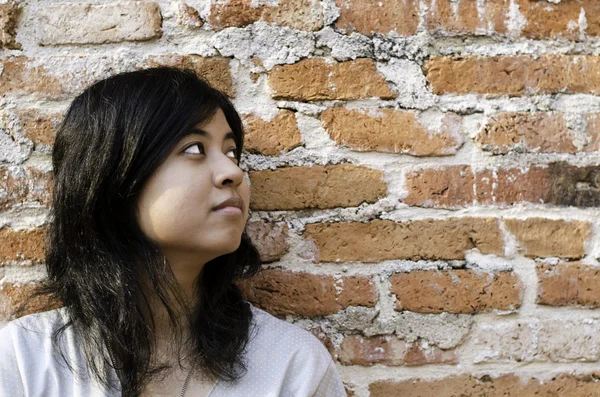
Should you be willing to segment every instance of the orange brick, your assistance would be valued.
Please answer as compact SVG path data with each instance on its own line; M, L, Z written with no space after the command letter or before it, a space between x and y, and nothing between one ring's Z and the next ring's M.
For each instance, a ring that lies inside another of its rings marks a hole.
M504 219L505 228L516 237L520 246L523 250L526 257L550 257L573 258L582 258L585 254L585 242L590 235L591 231L591 224L581 221L573 221L557 220L541 218L529 218L524 220L516 219Z
M446 271L416 271L396 274L390 277L391 287L391 292L396 295L396 310L426 313L462 313L469 314L494 310L514 310L520 307L521 302L522 284L515 273L501 272L492 274L470 270L450 270Z
M582 0L562 1L556 4L546 1L544 2L532 0L519 0L519 10L528 23L523 27L522 36L533 39L552 39L561 38L569 40L578 40L580 37L580 31L582 27L585 36L592 37L600 35L600 4L595 0ZM579 25L580 16L583 12L585 16L586 22L584 26Z
M243 27L260 20L281 26L285 26L301 30L307 30L312 31L321 29L323 26L323 17L320 5L312 0L282 0L275 5L270 5L262 4L258 6L252 4L252 0L227 0L223 1L212 1L209 20L212 27L219 30L228 27Z
M224 93L232 99L235 95L229 63L229 58L219 57L203 57L196 55L163 54L159 55L150 55L140 66L140 68L162 66L170 66L183 69L188 68L193 70L200 76L207 80L213 86Z
M2 245L0 245L0 261L30 260L41 261L45 259L45 254L44 250L46 234L43 228L16 231L8 228L0 229L0 241L2 241Z
M466 374L433 380L417 379L412 379L396 382L392 380L377 381L369 385L370 397L458 397L538 397L542 396L579 397L595 397L600 391L600 386L597 381L597 374L580 375L562 374L553 375L550 379L540 379L522 374L507 374L499 376L481 375L477 377Z
M340 9L340 15L335 24L336 29L344 29L348 34L355 31L369 36L373 33L379 33L385 35L393 33L404 36L416 34L419 20L419 2L415 0L390 0L382 2L372 1L350 0L336 0L336 4Z
M260 171L251 171L249 175L251 182L251 208L257 210L294 210L308 208L316 208L353 207L365 202L374 202L386 195L387 191L382 172L360 166L346 165L332 165L330 166L297 167Z
M272 92L272 97L276 99L283 99L307 101L330 100L335 99L346 100L376 97L384 99L394 99L397 95L391 91L384 79L377 71L374 62L370 59L357 59L352 61L330 64L324 60L315 58L304 60L292 65L279 65L274 67L270 73L268 79Z
M537 264L537 270L538 282L537 303L542 305L557 306L573 306L578 305L595 308L600 307L600 268L578 262L564 262L554 266L547 264Z
M422 124L413 112L384 109L377 110L378 115L371 115L364 111L341 108L331 108L321 114L320 118L332 139L342 146L347 146L360 151L372 151L410 154L416 156L438 156L455 154L462 145L464 140L460 132L461 117L448 113L443 117L440 129L436 131L432 131Z
M265 121L259 117L248 116L244 118L246 125L246 129L244 149L252 153L259 153L269 156L276 156L302 145L302 137L296 123L296 118L294 112L287 110L282 110L277 116L270 121Z
M600 113L586 114L587 132L587 141L585 147L585 151L590 152L596 151L600 151Z
M487 123L477 135L476 140L482 145L483 149L498 154L504 154L510 151L522 152L547 153L557 152L562 153L574 153L578 151L574 143L575 134L567 128L563 113L524 113L506 112L491 116Z
M401 259L422 260L420 259L441 260L465 259L465 251L475 248L485 254L503 255L503 243L499 228L498 220L493 218L452 218L448 219L428 219L401 223L385 220L376 220L366 223L351 222L341 223L318 223L306 225L304 237L313 240L318 250L317 260L324 262L345 262L350 261L379 262L384 260Z
M60 307L60 303L46 296L37 296L33 297L33 293L39 285L34 283L26 284L19 284L5 283L0 285L0 319L7 321L30 314L54 309Z
M370 307L374 306L373 297L376 293L374 284L366 282L373 289L363 288L354 291L363 295L357 295L351 300L343 297L347 277L342 277L341 282L336 283L335 276L273 269L262 271L251 279L242 281L238 284L243 294L249 301L275 315L295 314L305 316L320 316L332 314L352 304ZM352 288L353 281L347 282ZM340 292L336 287L342 288Z
M546 94L567 93L600 94L600 57L592 56L543 55L537 58L525 55L513 56L481 57L474 56L458 57L454 58L449 56L434 57L427 61L424 68L427 79L431 85L434 93L440 95L448 93L466 94L470 93L517 96L540 94Z
M509 7L505 0L489 0L482 3L478 3L474 1L462 1L455 3L448 1L441 1L427 0L426 4L428 7L425 18L427 29L433 33L439 32L449 34L497 33L504 34L508 33L507 26Z
M26 137L32 141L35 146L42 144L45 145L53 146L54 141L57 129L63 117L61 114L57 113L50 114L41 112L35 109L23 109L18 112L20 122Z

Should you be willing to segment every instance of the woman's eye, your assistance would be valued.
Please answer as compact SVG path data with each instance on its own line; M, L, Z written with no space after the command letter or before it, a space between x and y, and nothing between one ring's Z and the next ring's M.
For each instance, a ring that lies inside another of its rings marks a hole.
M201 143L197 143L188 147L184 152L184 153L195 154L204 154L204 148L202 144Z
M232 154L232 157L237 159L237 156L238 152L237 148L231 148L230 150L229 148L228 154Z

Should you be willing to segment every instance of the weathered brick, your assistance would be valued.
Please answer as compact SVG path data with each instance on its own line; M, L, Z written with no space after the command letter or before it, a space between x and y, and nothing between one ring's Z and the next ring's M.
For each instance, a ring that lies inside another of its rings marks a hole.
M261 171L251 171L249 174L251 182L251 208L257 210L294 210L308 208L316 208L353 207L365 202L374 202L386 195L387 189L382 172L364 167L351 165L331 165L329 166L295 167Z
M200 16L198 11L194 8L184 3L179 3L178 7L177 20L179 24L188 28L192 29L196 29L202 27L204 23Z
M575 133L567 128L563 113L546 113L542 112L532 113L505 112L490 116L488 121L480 131L476 138L484 150L493 152L495 154L504 154L510 152L529 152L550 153L554 152L569 153L574 153L578 150L574 143Z
M458 2L427 0L427 10L425 18L426 25L428 30L433 33L454 34L493 33L506 34L508 31L507 26L509 7L505 0L490 0L480 3L473 1L462 1Z
M455 154L465 141L460 133L461 117L450 113L443 116L439 130L433 131L419 121L414 112L385 109L378 110L372 114L366 111L344 109L346 108L331 108L322 113L320 118L329 135L340 145L347 146L360 151L374 151L410 154L416 156L438 156Z
M588 222L557 220L533 217L524 220L516 219L504 219L504 223L508 231L515 236L526 257L547 257L580 258L585 255L585 243L591 232L591 226Z
M527 202L539 204L555 204L552 198L553 186L551 169L548 167L531 165L529 168L493 169L489 169L478 172L475 177L476 191L477 201L482 204L489 205L502 205L509 206L520 203Z
M577 40L585 36L592 37L600 35L600 4L595 0L579 0L563 1L556 3L547 1L525 0L519 0L519 11L527 21L521 32L522 36L533 39L552 39L561 38L571 40ZM581 24L581 17L583 13L585 20L585 24Z
M540 379L522 374L508 374L499 376L481 375L477 377L465 374L438 379L431 380L419 379L412 379L396 382L392 380L377 381L369 384L370 397L507 397L595 397L600 391L600 385L597 381L597 374L579 375L564 374L554 375L548 379Z
M556 3L533 0L517 0L515 7L523 18L524 25L518 35L532 39L561 39L577 40L586 36L591 37L600 35L600 6L596 0L584 0L564 1ZM456 2L428 0L425 21L428 30L433 33L452 34L508 34L512 35L518 32L509 32L509 21L511 17L511 4L505 0L488 0L484 2L464 1ZM581 14L585 15L585 24L581 23Z
M355 275L353 276L347 276L340 279L337 286L342 288L342 292L339 292L338 301L342 307L355 306L361 305L371 307L375 306L377 299L377 291L372 279L369 276Z
M187 68L194 70L199 75L205 79L213 86L227 95L232 98L236 95L233 86L232 77L229 65L229 59L222 57L203 57L196 55L162 54L158 55L149 55L139 66L140 68L162 66L170 66L182 69Z
M538 286L537 291L537 303L542 305L559 306L571 306L578 305L595 308L600 307L600 269L596 266L588 265L578 262L564 262L555 266L541 263L537 265Z
M367 35L375 33L386 35L391 34L395 34L403 36L412 35L416 33L419 20L419 2L416 0L391 0L380 2L372 1L350 0L336 0L336 4L340 10L340 15L335 24L336 29L344 29L348 34L355 31Z
M51 173L45 173L33 168L26 166L22 168L14 167L4 167L0 166L0 210L8 209L13 206L25 202L37 201L44 206L49 206L51 201L52 193L52 177Z
M0 240L2 243L0 246L0 261L32 260L36 261L40 261L44 260L45 256L44 248L45 244L45 230L40 228L25 230L13 230L8 228L4 228L0 230Z
M587 134L585 148L584 150L589 152L596 151L600 151L600 113L586 114L586 120L587 126L586 130Z
M577 320L563 319L531 318L489 323L479 323L472 329L470 337L463 347L464 351L468 351L475 364L486 363L502 363L565 362L578 362L582 361L595 362L600 359L600 321L588 318Z
M456 364L457 360L454 351L445 351L435 346L423 345L419 343L408 343L399 339L395 336L389 335L367 338L357 335L346 336L340 346L339 361L345 365L353 365L370 366L376 364L381 364L391 366L417 366L429 364Z
M37 93L42 97L46 97L54 99L60 97L64 90L63 84L59 78L48 73L43 65L36 65L35 60L20 56L18 57L10 57L0 61L2 72L0 75L0 91L3 95L7 94L22 93Z
M571 93L600 94L600 57L584 55L580 56L554 55L543 55L536 58L526 55L512 56L480 57L476 56L453 57L449 56L433 57L425 63L424 71L434 93L438 95L449 93L465 94L470 93L517 96L540 94Z
M409 172L406 177L406 189L408 193L404 200L406 204L425 207L456 208L472 205L488 205L505 207L521 203L549 204L558 206L595 207L600 205L600 166L578 167L561 162L544 165L532 165L527 168L496 168L473 171L470 166L464 165L422 169Z
M475 248L485 254L503 255L503 243L497 218L451 218L449 219L428 219L401 223L385 220L376 220L366 223L351 222L341 223L315 223L306 225L304 237L313 240L318 250L316 261L331 262L361 261L368 262L377 262L394 259L407 259L418 260L422 259L443 260L464 259L466 251Z
M261 117L248 116L244 118L246 125L246 132L245 136L244 149L253 153L259 153L269 156L276 156L302 145L302 136L297 126L296 119L294 112L287 110L283 110L275 117L269 121L264 121Z
M32 108L20 110L18 113L19 120L25 136L33 142L36 147L41 144L46 145L53 146L54 141L57 129L63 117L60 113L45 113Z
M251 0L227 0L223 1L212 1L209 20L212 27L219 30L228 27L243 27L260 20L281 26L285 26L301 30L307 30L312 31L321 29L323 26L323 15L321 7L318 1L312 0L280 0L276 5L266 4L255 5Z
M272 262L277 260L287 253L289 246L287 242L288 228L285 223L269 223L262 221L252 221L247 223L247 227L246 228L248 235L259 251L262 262Z
M19 5L12 2L9 2L5 4L0 4L0 49L4 48L11 49L21 49L21 45L16 42L16 28L18 15L20 11Z
M374 306L373 297L376 293L374 284L370 283L372 290L365 289L361 290L362 296L355 296L352 301L340 298L343 292L346 277L341 277L340 282L336 282L336 278L331 275L316 274L275 269L271 269L262 271L251 279L242 281L238 284L243 294L249 301L275 315L295 314L306 316L320 316L332 314L351 304L371 307Z
M46 296L33 296L34 291L39 285L34 283L24 284L5 283L0 285L0 319L5 320L10 320L30 314L54 309L61 306L60 302L51 299Z
M396 310L426 313L440 313L445 312L457 314L462 313L468 314L496 310L515 310L520 307L521 301L522 284L515 273L503 272L496 273L478 272L471 270L449 270L447 271L417 271L395 274L390 277L391 290L396 296Z
M283 99L309 101L338 99L343 100L377 97L384 99L394 99L397 95L390 90L382 75L377 72L375 64L372 60L363 58L350 61L331 64L324 60L315 58L303 60L293 65L276 65L269 74L268 81L272 91L272 97L276 99Z
M451 208L475 204L474 197L474 176L470 166L451 166L449 167L430 169L421 169L408 173L406 177L406 187L408 194L404 200L405 203L412 206L433 207L440 207Z
M82 4L72 3L66 4L46 5L37 12L37 42L41 45L74 44L95 44L112 43L124 41L141 41L160 37L162 33L161 27L162 21L158 4L153 2L124 2L108 4Z

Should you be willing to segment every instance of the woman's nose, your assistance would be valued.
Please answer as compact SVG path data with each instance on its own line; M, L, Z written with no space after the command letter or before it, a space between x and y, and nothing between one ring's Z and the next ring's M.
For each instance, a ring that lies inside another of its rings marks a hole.
M243 179L243 171L239 167L233 160L232 158L224 154L223 156L220 156L219 160L215 163L214 168L214 182L216 186L220 187L229 184L236 186L242 183Z

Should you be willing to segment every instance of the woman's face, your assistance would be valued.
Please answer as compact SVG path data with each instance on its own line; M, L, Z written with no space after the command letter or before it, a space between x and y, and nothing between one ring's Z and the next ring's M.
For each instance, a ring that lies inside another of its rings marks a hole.
M237 147L231 130L221 109L218 109L214 117L207 123L202 126L198 125L194 131L180 140L164 162L149 179L144 186L138 200L138 221L144 234L160 247L169 261L201 265L217 257L234 251L238 248L248 215L249 201L249 186L243 172L238 166L236 158ZM227 199L235 199L230 206L220 209L214 209Z

